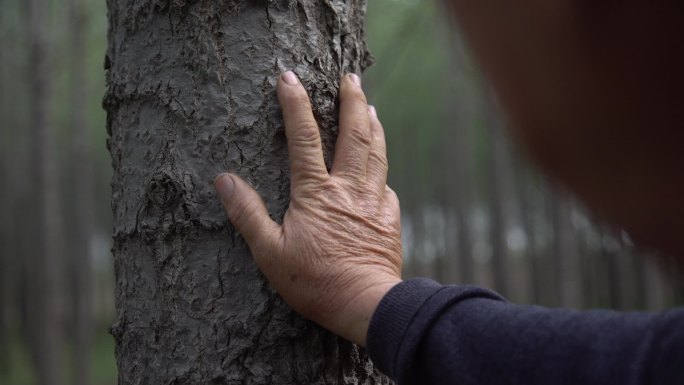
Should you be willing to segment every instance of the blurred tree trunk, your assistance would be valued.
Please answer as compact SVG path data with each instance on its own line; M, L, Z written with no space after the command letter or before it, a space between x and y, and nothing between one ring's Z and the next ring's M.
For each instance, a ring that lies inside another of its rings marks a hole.
M582 305L582 289L583 285L580 268L581 259L578 254L577 239L572 221L572 204L564 192L555 189L550 198L551 225L553 230L553 257L556 262L555 271L555 282L557 286L558 304L564 307L579 309Z
M425 249L426 236L425 221L425 198L423 180L424 176L420 169L421 159L421 152L415 150L420 144L420 139L418 130L409 130L403 135L406 139L403 143L401 154L414 154L414 156L404 156L405 161L403 169L407 175L405 189L405 193L402 199L402 211L406 213L410 223L410 237L409 250L406 249L408 262L405 266L404 270L409 278L434 275L433 264L429 264L424 253Z
M541 200L542 198L533 187L535 183L535 177L523 161L519 160L516 165L515 170L516 174L515 179L516 196L520 209L521 223L525 233L526 239L526 253L525 258L529 272L530 283L529 296L530 302L537 304L541 304L545 301L542 277L544 274L537 230L538 206L534 203Z
M444 32L448 46L449 80L454 85L448 88L449 94L444 96L446 116L446 137L442 151L445 163L446 202L450 215L447 222L449 231L456 229L456 233L446 234L450 238L454 238L456 247L450 247L454 255L448 255L449 259L446 264L446 273L452 283L473 283L474 281L472 211L476 204L473 198L474 185L476 180L474 163L475 159L474 125L476 115L472 96L477 94L474 80L469 75L475 77L469 69L463 41L456 27L450 17L443 17ZM447 0L440 0L440 6L445 16L449 14L449 5Z
M679 305L679 306L684 305L684 268L682 267L680 262L671 261L671 271L672 278L671 282L673 286L674 296L674 304Z
M465 118L453 116L448 120L455 123L446 125L448 131L442 152L444 156L444 171L445 189L444 208L446 213L445 228L445 234L448 253L445 258L442 274L446 277L446 282L457 284L472 283L474 279L472 235L472 225L471 221L473 202L471 193L474 180L472 165L473 155L471 148L474 144L471 137L471 127Z
M211 184L214 177L226 168L243 176L261 193L273 217L280 221L289 203L289 175L284 132L275 96L275 81L281 70L294 69L310 93L329 162L337 128L336 98L339 76L346 72L361 72L368 62L363 28L365 1L334 2L272 1L267 2L221 1L136 1L108 0L109 44L105 64L107 70L107 92L104 103L108 116L109 145L114 171L112 185L117 319L111 330L115 340L120 384L387 384L387 378L377 375L363 351L296 315L269 287L254 264L244 241L229 225Z
M456 133L455 150L449 152L456 154L456 175L452 178L456 186L452 186L456 192L453 198L453 204L457 213L458 235L458 261L460 261L458 267L460 271L459 278L459 283L474 283L473 237L472 210L475 205L472 192L475 179L474 172L473 161L475 157L472 148L475 145L472 139L472 128L471 123L467 122L460 127L455 128Z
M642 310L646 308L646 290L644 260L645 256L638 255L633 248L633 245L623 245L624 253L628 263L629 268L629 286L631 298L631 309Z
M598 305L602 307L610 307L614 303L613 290L614 292L613 271L613 263L611 253L607 250L605 242L604 231L600 226L594 226L596 236L594 252L594 257L596 261L597 268L593 275L596 289L598 294L600 295L598 299Z
M0 372L4 372L7 368L7 335L8 329L7 316L9 305L10 263L12 244L9 234L11 227L9 222L12 217L10 214L12 193L10 189L11 183L3 183L0 187L0 232ZM2 122L0 126L0 181L9 181L9 165L11 161L8 145L9 141L9 132L8 128L11 112L9 105L10 101L8 89L8 72L9 63L5 60L0 60L0 118ZM5 28L5 15L0 14L0 36L4 36L0 41L0 52L10 52L6 44L8 40L4 37L9 35Z
M9 283L10 252L11 248L10 244L9 231L10 227L8 222L10 217L9 212L10 208L9 201L10 193L9 189L10 183L4 183L0 188L0 211L2 214L0 217L0 371L5 371L7 364L7 342L6 338L8 329L7 318ZM4 144L7 143L5 129L4 125L0 127L0 181L7 181L7 173L5 168L10 159L7 158ZM0 97L0 116L5 116L6 109L1 107L6 106L7 100L4 96L4 67L2 62L0 62ZM5 48L0 45L0 49Z
M490 238L492 253L491 263L493 276L493 289L505 296L510 294L509 279L510 271L508 250L506 240L506 201L507 197L505 176L506 174L505 163L507 159L505 139L502 132L503 128L498 116L498 111L491 96L485 101L486 127L489 141L487 170Z
M48 3L43 0L28 0L28 32L30 47L30 54L26 73L31 92L31 130L34 191L35 221L35 251L31 264L31 278L29 286L30 315L33 325L32 332L32 348L39 385L54 385L61 383L61 358L63 354L61 340L61 322L59 308L60 239L59 235L60 221L59 181L55 146L56 142L56 128L51 120L52 94L52 64L49 55Z
M610 308L621 309L625 310L626 306L623 299L621 287L622 287L622 277L620 266L620 261L621 259L618 250L617 243L606 233L605 229L600 229L599 232L601 239L601 251L606 267L609 285L608 286Z
M89 244L94 223L91 213L94 209L91 185L93 180L93 159L90 148L91 138L86 115L86 37L86 10L84 0L71 0L70 4L71 64L71 98L70 102L71 128L73 133L72 148L73 207L75 211L73 231L73 254L71 260L72 291L74 308L74 349L73 372L75 385L91 385L90 361L93 328L92 315L92 287L90 277L92 273L89 255Z
M644 279L646 291L645 299L646 305L645 303L646 310L653 311L660 311L666 308L666 289L663 275L661 270L662 266L659 265L654 256L649 255L647 259L643 257L643 267L642 274L644 275Z
M615 251L612 256L613 260L613 266L614 271L612 275L614 279L614 299L616 302L616 308L623 310L636 310L639 306L639 298L644 292L638 288L641 286L639 274L635 271L635 255L624 244L620 234L616 232L611 240L615 245Z
M6 204L7 193L3 187L0 193L0 209L3 215L0 219L0 370L5 371L7 363L7 343L6 338L8 326L6 321L7 317L8 299L7 292L9 259L6 254L9 249L7 234L8 230L8 226L6 226L8 208ZM5 174L4 169L5 159L0 159L2 162L0 165L0 180L7 180ZM4 139L3 133L0 133L0 138ZM0 100L0 103L4 103L4 100Z
M457 219L458 259L458 283L470 283L474 281L472 211L476 204L473 198L473 186L476 182L474 165L475 155L475 144L473 128L474 120L472 108L468 108L473 103L463 97L458 104L460 108L454 109L462 115L453 119L459 123L449 128L452 132L449 143L453 148L444 152L449 156L448 165L454 166L444 169L452 169L454 174L449 177L449 189L451 196L451 205L454 209ZM452 46L452 60L458 61L463 71L457 71L463 74L465 71L464 58L453 58L456 55L460 55L464 52ZM458 80L462 84L468 84L469 80L464 77ZM456 32L452 31L451 36Z
M607 277L605 271L603 271L603 264L602 259L591 246L595 246L595 240L594 235L590 233L592 228L577 228L576 232L578 240L578 244L577 251L580 258L580 274L582 278L583 285L582 294L582 306L586 309L591 308L604 307L607 302L603 285Z

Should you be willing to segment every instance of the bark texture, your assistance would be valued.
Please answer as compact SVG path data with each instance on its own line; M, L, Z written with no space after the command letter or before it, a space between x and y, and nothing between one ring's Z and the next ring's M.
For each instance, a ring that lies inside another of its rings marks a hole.
M120 384L386 384L389 380L377 374L364 352L294 314L264 281L239 234L230 227L212 186L213 177L226 169L244 176L262 195L272 216L280 222L289 202L289 174L284 131L275 94L275 82L280 71L294 69L310 93L329 160L337 131L337 100L339 76L346 72L361 72L369 62L363 31L365 0L266 0L133 1L109 0L109 45L105 63L107 71L107 93L103 104L108 112L109 147L115 172L112 180L117 319L111 330L115 340Z

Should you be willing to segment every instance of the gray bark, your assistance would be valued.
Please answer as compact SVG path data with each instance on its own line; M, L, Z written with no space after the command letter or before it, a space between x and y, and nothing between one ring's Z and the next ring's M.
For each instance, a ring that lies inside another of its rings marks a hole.
M109 45L106 58L107 92L104 103L108 116L109 147L115 172L112 180L117 319L111 329L116 344L119 384L367 384L389 383L387 379L377 374L363 351L298 316L282 302L259 273L242 238L229 225L211 183L220 171L229 170L243 176L261 193L272 216L280 222L289 202L289 174L284 130L275 96L276 77L285 69L294 69L310 93L329 162L337 128L337 87L341 73L362 71L369 61L363 30L365 0L320 2L273 0L269 1L207 0L141 1L109 0Z
M52 82L48 35L48 3L42 0L29 0L28 5L28 33L30 40L30 54L27 72L31 93L31 114L32 162L34 187L35 217L35 247L31 265L32 278L29 287L29 293L32 328L32 349L39 385L55 385L61 382L61 367L62 347L60 339L61 323L59 307L60 238L59 234L60 222L59 181L55 148L56 130L51 120Z
M93 328L92 311L92 288L90 277L92 273L89 255L89 244L94 224L92 213L94 208L91 184L93 180L93 159L90 147L91 140L90 129L87 123L85 103L87 99L85 58L86 50L86 12L84 0L70 0L71 48L71 125L73 136L72 166L74 215L73 254L71 260L72 287L74 310L74 348L73 373L75 385L91 385L91 349Z

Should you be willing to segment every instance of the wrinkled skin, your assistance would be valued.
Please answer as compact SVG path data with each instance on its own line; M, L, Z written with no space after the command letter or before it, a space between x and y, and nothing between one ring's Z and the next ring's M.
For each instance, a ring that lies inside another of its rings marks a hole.
M320 136L307 93L292 72L285 72L278 81L278 97L283 110L292 172L291 202L281 226L271 220L261 198L245 181L234 175L223 174L216 178L215 184L230 220L247 241L257 264L272 285L289 305L301 314L337 334L364 346L369 322L374 310L386 292L400 281L402 256L399 202L395 193L386 185L387 171L386 147L383 129L374 108L368 106L357 75L348 75L341 78L340 99L340 129L332 170L328 173L324 162Z
M544 170L575 193L591 210L629 232L638 243L676 257L684 266L684 180L681 169L684 138L682 104L684 45L681 33L684 6L680 0L593 2L575 0L543 1L537 0L503 1L446 0L497 95L516 138ZM292 202L282 227L271 221L258 194L237 176L221 175L215 183L231 221L246 238L258 263L273 286L294 309L338 334L364 346L368 321L383 295L400 280L401 251L399 206L395 195L385 185L387 169L383 131L374 111L368 109L361 87L348 75L341 82L340 133L331 175L324 167L319 135L306 92L296 80L286 83L287 73L279 80L278 93L286 123L292 174Z

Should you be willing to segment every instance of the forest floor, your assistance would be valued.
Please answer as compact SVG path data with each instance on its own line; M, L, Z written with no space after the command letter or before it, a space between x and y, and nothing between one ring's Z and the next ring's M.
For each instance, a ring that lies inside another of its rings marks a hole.
M29 353L26 345L18 336L14 335L10 339L8 346L6 361L0 364L0 384L25 385L36 385L35 371L31 363ZM95 337L91 357L93 385L115 385L117 382L117 372L114 354L114 342L112 336L107 333L105 328L102 328ZM72 366L72 354L68 350L64 356L63 371L65 384L73 383L71 370Z

